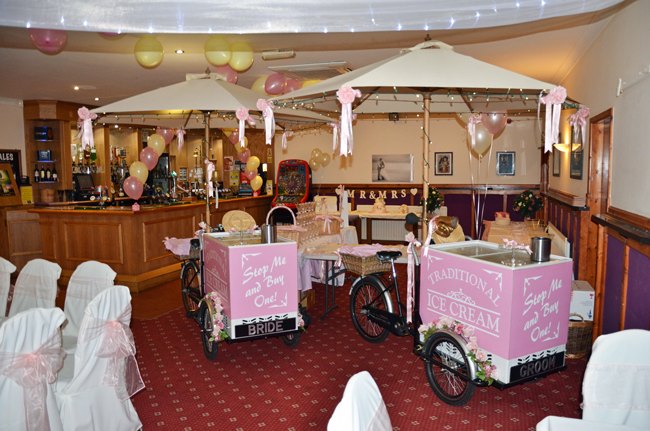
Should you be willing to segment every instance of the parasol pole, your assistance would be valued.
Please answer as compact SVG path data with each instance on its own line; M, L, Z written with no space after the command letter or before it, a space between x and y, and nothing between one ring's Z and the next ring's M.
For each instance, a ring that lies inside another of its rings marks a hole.
M426 212L429 188L429 164L428 160L429 146L429 127L430 107L431 97L430 93L425 93L423 96L424 105L423 143L423 171L422 216L422 239L427 238L428 232L427 233L428 227L427 212Z
M203 163L204 190L206 206L206 217L205 221L208 226L210 226L210 216L209 197L208 188L209 184L209 180L207 177L207 167L205 164L205 160L201 160L202 165ZM204 144L204 157L207 158L209 153L210 125L209 127L211 112L209 111L203 111L205 129Z

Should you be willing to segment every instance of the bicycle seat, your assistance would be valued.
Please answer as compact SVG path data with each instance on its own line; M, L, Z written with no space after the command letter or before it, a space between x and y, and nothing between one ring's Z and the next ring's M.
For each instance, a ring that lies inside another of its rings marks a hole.
M379 251L375 254L380 262L384 263L395 260L402 256L402 252L398 250L381 250L383 251Z

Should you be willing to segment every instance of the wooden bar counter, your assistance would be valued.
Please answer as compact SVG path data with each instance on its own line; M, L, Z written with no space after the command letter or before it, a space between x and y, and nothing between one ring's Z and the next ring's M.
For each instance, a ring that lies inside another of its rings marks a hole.
M163 241L165 237L188 238L199 228L198 223L205 219L205 201L170 205L141 205L140 211L133 212L130 207L107 206L103 208L79 205L57 205L37 207L29 211L38 214L42 240L42 258L56 262L63 268L59 283L65 285L70 276L79 263L88 260L101 261L111 266L117 274L115 283L128 286L132 292L139 292L179 277L180 264L178 260L164 248ZM220 200L218 210L211 202L210 209L212 226L220 223L225 213L234 209L245 211L252 215L258 224L264 223L273 196L254 197Z

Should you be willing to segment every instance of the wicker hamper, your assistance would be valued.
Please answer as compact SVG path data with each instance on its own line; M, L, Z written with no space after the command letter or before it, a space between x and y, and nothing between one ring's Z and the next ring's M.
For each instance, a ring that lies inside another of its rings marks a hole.
M580 319L578 320L570 320L568 327L568 337L566 349L566 357L570 359L576 359L584 357L590 351L592 344L592 336L593 322L584 320L582 316L576 313L571 313L570 319Z
M364 276L368 274L386 272L391 270L391 262L383 263L379 261L376 255L366 256L363 257L359 256L342 253L340 253L342 263L348 271Z

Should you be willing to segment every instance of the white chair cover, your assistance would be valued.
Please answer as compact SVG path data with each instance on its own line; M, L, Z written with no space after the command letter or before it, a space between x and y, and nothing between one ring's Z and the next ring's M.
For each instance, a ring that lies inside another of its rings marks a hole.
M1 257L0 258L0 322L6 314L6 308L10 286L10 278L12 273L15 272L16 268L11 262Z
M33 308L8 319L0 328L0 431L29 430L48 430L57 431L63 429L51 385L55 381L56 375L62 364L64 353L61 346L61 337L60 326L65 319L63 311L57 308Z
M640 430L635 427L631 427L623 425L616 425L599 423L573 418L552 416L548 416L537 424L536 431L636 431Z
M370 374L365 370L352 376L347 383L343 396L328 423L327 431L392 431L392 425L385 404L378 387Z
M84 313L86 307L94 297L102 291L107 288L114 285L114 280L116 276L116 272L108 265L97 261L86 261L77 266L68 283L64 306L64 311L68 322L63 326L63 341L64 349L69 353L73 353L76 346L79 330Z
M109 428L113 431L138 430L142 425L129 397L144 387L135 360L135 346L129 325L131 318L131 296L127 287L118 285L107 288L98 294L87 306L80 328L77 347L74 354L67 357L56 386L56 396L63 426L66 431L83 430L100 430Z
M583 396L583 419L588 421L611 424L624 425L650 430L650 330L631 329L601 336L595 341L585 373L582 390Z
M22 269L19 274L14 287L14 293L9 312L10 317L15 315L20 312L33 308L54 308L57 291L57 282L61 273L61 268L58 264L42 259L33 259L26 264Z

